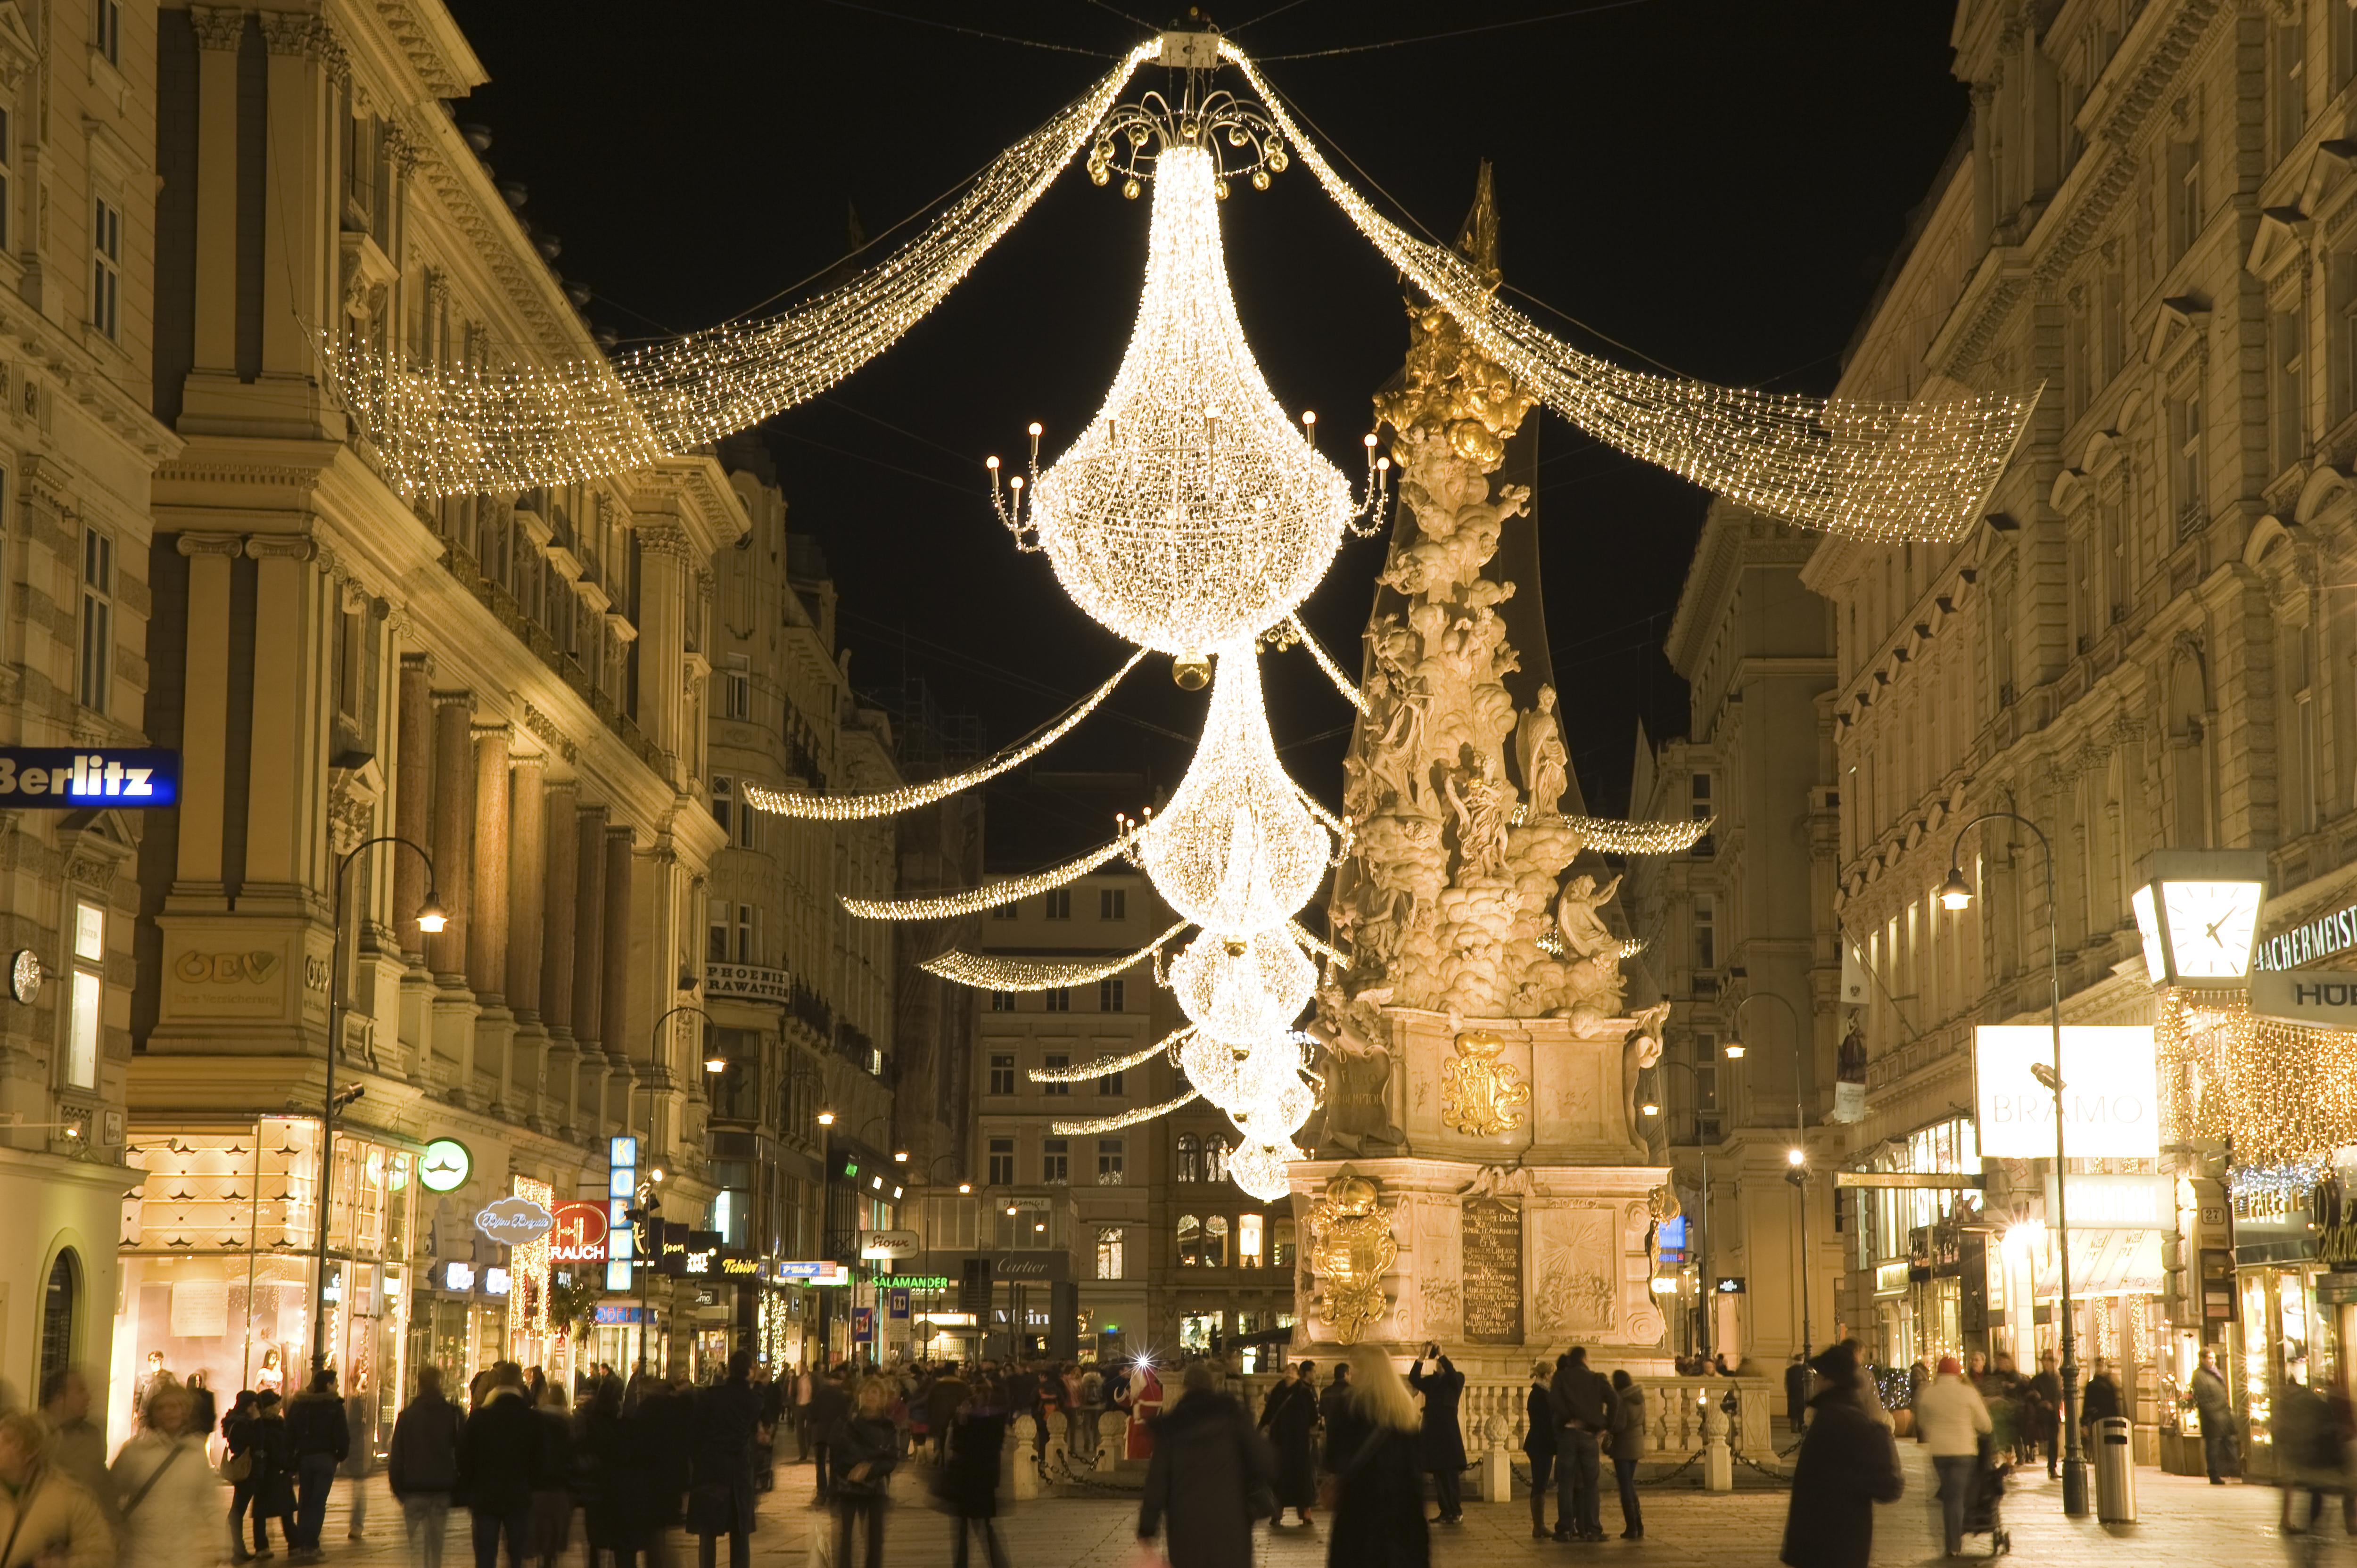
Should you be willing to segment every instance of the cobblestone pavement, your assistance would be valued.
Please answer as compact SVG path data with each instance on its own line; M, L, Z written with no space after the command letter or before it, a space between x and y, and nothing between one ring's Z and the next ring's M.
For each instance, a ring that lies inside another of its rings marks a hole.
M2140 1520L2136 1526L2104 1526L2062 1516L2059 1486L2035 1471L2007 1498L2002 1519L2024 1568L2271 1568L2276 1563L2330 1563L2357 1568L2357 1551L2335 1526L2319 1556L2305 1560L2290 1553L2277 1528L2277 1495L2271 1487L2224 1487L2144 1469L2136 1472ZM1434 1562L1442 1568L1565 1568L1620 1563L1643 1568L1770 1568L1777 1560L1787 1495L1769 1488L1712 1497L1681 1482L1641 1493L1647 1531L1643 1541L1568 1546L1531 1541L1527 1499L1494 1505L1468 1501L1463 1526L1435 1530ZM1018 1505L1001 1524L1014 1568L1135 1568L1135 1494L1053 1497ZM398 1568L410 1561L395 1509L380 1477L370 1481L362 1540L349 1541L349 1483L339 1481L325 1535L329 1563L351 1568ZM1932 1481L1921 1448L1903 1444L1908 1498L1877 1511L1875 1564L1939 1563L1937 1528L1928 1510ZM753 1559L759 1568L806 1568L810 1530L829 1517L809 1509L811 1469L788 1466L778 1470L778 1488L762 1498ZM904 1471L887 1528L887 1568L936 1568L949 1562L949 1521L922 1506L921 1476ZM1257 1562L1265 1568L1324 1568L1326 1555L1323 1526L1261 1532ZM453 1568L471 1563L463 1510L454 1510L445 1561ZM694 1539L674 1534L668 1568L682 1568L695 1562ZM1620 1520L1608 1477L1603 1513L1608 1531L1617 1536ZM1989 1539L1967 1538L1968 1555L1986 1556ZM577 1534L565 1568L581 1562ZM256 1567L278 1568L284 1556Z

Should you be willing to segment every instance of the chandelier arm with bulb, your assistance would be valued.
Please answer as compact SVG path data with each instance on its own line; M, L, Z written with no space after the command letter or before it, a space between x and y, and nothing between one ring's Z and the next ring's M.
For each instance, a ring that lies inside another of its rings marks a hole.
M1062 1069L1039 1068L1027 1069L1029 1081L1044 1083L1063 1083L1081 1082L1144 1064L1158 1055L1168 1052L1195 1032L1192 1025L1183 1026L1147 1047L1124 1055L1102 1057Z
M1070 961L1016 960L952 950L922 961L919 967L942 978L974 988L1006 992L1032 992L1082 985L1113 977L1155 956L1190 923L1180 920L1146 946L1128 954L1103 960Z
M514 492L639 468L751 426L825 391L892 346L941 300L1030 208L1095 133L1138 66L1159 52L1158 39L1135 48L1082 97L1006 151L914 239L843 285L775 316L733 322L648 346L613 361L598 359L548 365L529 349L505 366L482 362L425 364L389 358L363 336L339 331L319 335L327 379L395 488L411 497Z
M1377 249L1455 317L1478 347L1558 413L1603 442L1763 512L1841 536L1875 541L1959 541L1980 521L1983 506L2025 433L2039 394L1990 393L1938 403L1870 403L1771 393L1631 371L1568 346L1496 298L1492 285L1456 252L1415 240L1382 217L1327 161L1248 56L1224 40L1220 53L1238 67L1320 184Z
M952 892L895 899L866 899L843 897L839 900L846 911L857 918L909 921L953 918L996 908L1069 885L1129 850L1135 835L1126 833L1063 865L1039 872Z
M1084 1135L1118 1131L1173 1112L1199 1098L1199 1090L1190 1090L1164 1102L1092 1119L1051 1122L1051 1133L1060 1136Z
M1140 649L1112 677L1045 732L972 770L926 783L856 795L834 796L780 791L748 781L738 787L745 799L759 810L797 819L829 821L864 820L891 815L926 806L997 777L1044 752L1094 712L1147 654Z
M1364 696L1302 622L1297 613L1288 618L1288 624L1301 644L1307 648L1317 665L1327 676L1345 701L1362 715L1369 711Z

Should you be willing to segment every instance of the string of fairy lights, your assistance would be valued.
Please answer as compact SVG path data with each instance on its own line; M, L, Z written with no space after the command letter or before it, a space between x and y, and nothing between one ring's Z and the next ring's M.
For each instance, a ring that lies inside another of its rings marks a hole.
M952 918L996 908L1066 886L1131 850L1135 836L1126 831L1110 842L1061 865L1035 873L1000 880L974 888L892 899L840 898L847 912L863 918L912 921Z
M1048 960L1022 959L952 950L921 961L920 968L943 979L977 989L1010 993L1041 992L1082 986L1114 977L1158 956L1162 949L1188 928L1181 920L1144 947L1125 954L1091 960Z
M2241 1187L2266 1185L2266 1172L2280 1173L2281 1183L2293 1188L2315 1184L2314 1151L2357 1144L2357 1032L2312 1027L2253 1015L2239 993L2201 993L2172 989L2162 991L2156 1036L2163 1095L2164 1143L2232 1139Z
M1126 1054L1103 1056L1064 1068L1039 1067L1027 1069L1029 1080L1041 1083L1064 1083L1083 1082L1143 1065L1157 1056L1169 1055L1175 1059L1177 1050L1194 1031L1191 1025L1180 1027L1152 1045Z

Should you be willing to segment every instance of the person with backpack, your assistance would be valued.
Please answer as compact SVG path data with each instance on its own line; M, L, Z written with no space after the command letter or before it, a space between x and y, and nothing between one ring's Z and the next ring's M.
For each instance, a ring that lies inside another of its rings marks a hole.
M418 1391L396 1419L386 1464L390 1492L402 1509L413 1562L419 1568L440 1568L449 1511L457 1480L461 1418L459 1411L443 1396L441 1369L429 1363L417 1369Z

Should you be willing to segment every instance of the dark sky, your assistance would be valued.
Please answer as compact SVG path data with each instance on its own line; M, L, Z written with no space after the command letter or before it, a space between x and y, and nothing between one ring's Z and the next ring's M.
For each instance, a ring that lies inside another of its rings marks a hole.
M1570 340L1627 359L1609 338L1687 374L1822 392L1903 228L1965 118L1964 91L1950 77L1944 0L1475 1L1446 6L1391 0L1249 0L1215 15L1327 141L1391 199L1391 215L1453 237L1484 156L1496 165L1505 275ZM1144 31L1103 0L812 1L662 7L578 0L554 27L545 6L453 0L492 81L458 109L495 132L489 162L531 188L525 217L565 242L559 269L595 289L592 319L630 338L709 325L793 288L843 254L852 208L870 232L938 207L941 194L1084 91ZM842 589L856 685L923 678L947 706L981 714L994 744L1016 738L1115 669L1126 649L1070 606L1039 555L1017 555L988 510L983 457L1019 452L1028 419L1045 423L1050 456L1094 412L1127 339L1142 264L1147 204L1092 187L1075 167L925 323L834 392L765 425L796 528L823 539ZM1684 692L1659 651L1706 499L1687 484L1609 452L1547 415L1538 503L1555 661L1577 770L1594 810L1623 810L1636 719L1658 736L1684 729ZM1372 390L1399 365L1405 340L1398 283L1301 167L1222 208L1231 275L1246 333L1281 403L1319 410L1329 452L1350 471ZM1142 769L1175 785L1202 710L1153 660L1051 759L1061 768ZM1345 708L1298 651L1269 658L1270 705L1289 770L1330 802L1338 797ZM1353 668L1381 544L1349 544L1305 617ZM994 846L1101 835L1102 821L1051 822L1030 790L993 802ZM1441 39L1426 34L1553 17Z

